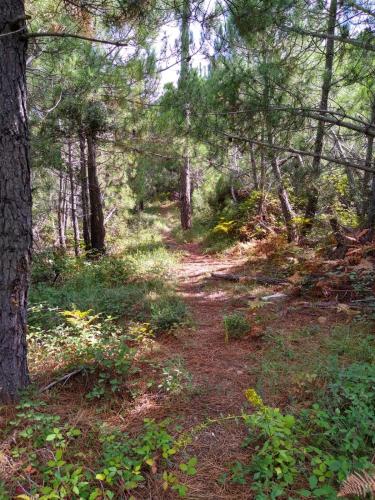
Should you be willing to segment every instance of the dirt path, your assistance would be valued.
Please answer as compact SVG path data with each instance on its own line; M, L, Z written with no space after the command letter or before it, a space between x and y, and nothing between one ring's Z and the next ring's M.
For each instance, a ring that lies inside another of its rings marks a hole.
M221 287L220 282L214 281L207 283L212 272L224 271L235 274L245 263L246 259L239 257L222 259L204 254L198 244L194 243L178 245L169 239L169 246L184 252L184 256L177 272L178 286L178 291L188 307L194 323L194 329L191 336L185 337L179 347L179 351L183 356L189 369L193 375L196 383L206 389L204 396L197 398L196 403L202 411L208 409L210 413L229 413L238 411L239 400L243 402L243 391L248 385L249 380L246 376L245 367L249 352L249 343L245 341L226 343L224 336L223 319L224 315L237 309L236 302L233 298L232 291Z
M245 402L244 391L254 383L247 369L250 353L257 348L256 340L249 338L228 343L224 340L223 315L238 309L241 302L234 298L232 289L217 281L208 279L212 272L224 271L230 273L237 273L247 260L243 257L230 257L222 258L204 254L198 243L177 244L169 234L165 237L167 246L172 250L183 252L183 257L175 274L178 282L178 292L187 305L195 326L166 341L167 356L181 356L192 377L195 389L187 401L179 402L178 414L182 419L184 428L191 428L205 420L219 418L224 415L239 415ZM244 429L232 420L226 423L213 424L198 434L188 452L197 455L199 462L199 473L192 481L189 490L189 498L200 499L243 499L252 498L248 486L239 487L227 482L220 484L219 479L237 459L247 458L240 446L244 437Z

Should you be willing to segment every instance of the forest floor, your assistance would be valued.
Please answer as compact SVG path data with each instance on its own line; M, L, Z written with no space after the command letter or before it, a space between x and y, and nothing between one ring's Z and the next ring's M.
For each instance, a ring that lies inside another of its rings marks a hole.
M172 230L163 232L164 243L170 252L175 252L182 257L170 274L176 285L176 291L187 305L191 322L175 330L173 334L160 339L157 352L153 355L161 364L169 359L180 358L191 377L188 389L182 397L168 398L155 398L137 409L136 418L160 418L166 416L172 417L186 431L191 431L194 438L188 449L189 455L198 457L198 473L188 481L188 499L250 499L255 497L247 484L233 484L228 472L236 462L251 462L251 449L244 450L242 444L246 434L246 429L239 419L231 418L240 415L243 410L252 412L245 398L245 389L256 387L269 404L287 408L296 395L290 385L291 373L298 372L303 364L305 371L316 365L315 352L322 347L319 337L324 336L335 325L348 322L348 317L342 312L331 311L323 316L318 310L308 311L293 306L297 299L288 296L282 301L260 302L258 298L282 292L286 287L282 285L264 286L230 282L212 279L212 272L239 275L256 275L263 264L261 259L250 262L248 253L234 252L219 254L207 254L202 244L195 242L177 241ZM249 321L250 329L247 335L237 340L226 341L223 320L224 316L236 312L242 312ZM277 340L281 355L272 353L267 365L267 352L274 348L274 337L285 335L285 340ZM322 325L316 338L304 338L317 324L318 317ZM166 492L150 493L152 498L176 498L172 493ZM161 210L162 217L168 217L170 211L168 207ZM294 354L287 350L289 341L293 344ZM296 391L304 391L303 382ZM269 278L273 277L272 271L268 268ZM294 363L294 370L288 367ZM297 385L302 381L293 380ZM299 375L304 376L303 368Z
M218 282L208 283L212 272L238 273L243 267L246 261L245 257L220 257L205 254L199 243L177 243L169 232L165 236L165 241L169 250L181 252L183 256L174 274L178 284L177 291L188 306L193 326L187 329L179 330L176 334L163 342L163 356L167 357L181 356L187 369L192 377L192 389L190 398L179 401L178 413L182 416L182 426L188 429L208 420L220 418L229 415L240 415L245 402L244 391L253 384L254 380L246 369L250 351L256 349L256 342L242 342L226 343L222 317L236 310L241 302L241 296L234 297L231 287L221 287ZM199 473L189 486L189 497L198 499L251 498L247 488L233 488L232 484L228 490L216 480L236 461L246 456L240 453L242 442L245 436L244 429L230 421L228 426L225 421L210 425L198 434L189 449L189 453L197 457L199 464Z
M34 285L31 321L29 360L34 387L20 408L4 407L0 412L0 500L12 498L42 498L47 486L60 494L59 498L106 498L167 500L180 498L170 485L166 488L162 465L178 477L187 488L186 497L192 500L245 500L255 498L251 485L251 474L242 474L242 464L247 467L255 456L257 440L245 448L242 444L251 431L241 416L254 411L244 395L247 389L254 388L268 406L295 415L317 401L326 390L329 371L357 362L365 363L373 360L373 324L368 317L339 302L334 287L344 290L342 301L354 295L346 276L356 272L354 282L368 295L372 282L372 259L360 260L356 270L340 270L317 278L319 297L303 292L300 273L306 268L322 269L322 264L311 258L309 249L295 248L273 241L235 245L226 251L209 255L204 244L188 234L179 235L175 207L167 205L149 211L139 225L129 229L135 233L124 254L119 253L93 265L84 260L64 262L65 270L60 283L46 273L44 262L39 269L40 285ZM169 420L168 430L178 444L175 459L166 461L155 451L155 463L147 465L116 441L144 435L144 419ZM139 461L144 476L140 485L124 489L122 478L115 484L102 478L113 453L118 473L127 474L122 453ZM224 318L235 313L247 319L248 329L241 338L226 340ZM75 485L72 470L79 475L88 474L98 496L78 496L66 492ZM249 277L286 278L282 284L260 285L255 280L234 282L214 278L211 273L223 273ZM182 312L170 331L157 330L148 336L155 309L164 319ZM195 474L181 474L180 465L193 457L197 459ZM64 450L64 465L48 461L60 448ZM321 294L335 293L337 305L326 297L327 310L323 307ZM263 300L269 295L285 293L281 300ZM114 488L114 496L102 496L103 488ZM125 332L125 348L134 348L135 355L121 350ZM134 340L129 334L132 328L141 335ZM103 439L107 432L113 433L107 444ZM1 481L12 494L3 494ZM110 451L109 459L103 451L106 445ZM67 467L66 476L62 475L60 467ZM39 391L55 380L50 389ZM306 484L305 477L296 487ZM66 380L58 377L71 374Z

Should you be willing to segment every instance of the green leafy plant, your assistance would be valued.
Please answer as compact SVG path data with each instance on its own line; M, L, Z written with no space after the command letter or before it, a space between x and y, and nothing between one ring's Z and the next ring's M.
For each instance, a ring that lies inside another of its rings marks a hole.
M168 421L157 423L153 420L147 419L144 422L144 432L133 438L126 434L115 432L106 433L102 434L103 452L103 469L96 475L96 479L109 485L120 484L127 490L133 490L141 483L145 481L145 472L150 471L155 473L161 465L163 471L164 489L170 487L181 496L186 496L186 487L179 482L176 476L165 469L170 461L177 451L173 437L169 434L166 428ZM196 471L195 466L197 462L194 457L186 463L180 464L180 470L188 475L194 475ZM157 463L158 457L161 457L161 464Z
M135 350L129 347L126 342L128 337L121 337L116 339L110 338L104 339L100 342L92 347L87 353L89 357L93 362L90 367L90 371L97 374L98 377L97 382L92 389L87 395L87 399L96 399L101 397L106 394L107 389L114 393L119 391L122 385L126 380L127 376L131 370L135 354Z
M158 387L170 394L177 395L182 393L185 389L191 387L192 381L192 376L186 368L183 359L180 357L176 357L170 359L166 361L162 369L162 380Z
M337 497L336 488L352 471L373 471L371 460L375 438L375 405L373 388L375 380L374 364L356 363L332 373L326 396L310 408L301 411L299 415L283 415L278 408L267 407L253 389L246 390L246 398L257 410L250 415L244 414L243 419L249 430L249 437L244 441L244 446L255 445L255 451L250 464L236 464L231 468L232 481L244 483L250 474L252 478L251 486L256 495L256 499L276 498L294 490L296 482L305 481L307 487L297 490L298 498L318 498L333 499Z
M170 330L184 322L187 318L187 309L185 303L177 297L164 297L159 300L151 304L151 327L157 332L165 332Z
M264 442L256 446L256 452L249 469L253 474L252 488L256 494L257 499L275 498L281 495L285 489L294 483L298 473L297 466L297 456L299 452L297 444L295 429L296 422L294 416L282 414L279 409L265 406L255 391L249 389L246 393L247 399L258 409L255 413L244 417L245 424L249 427L249 436L244 443L244 447L254 442ZM254 437L253 429L257 429L257 433Z
M249 332L250 325L246 317L241 313L235 313L224 316L223 320L225 332L225 339L227 343L231 339L237 339L242 337Z
M361 468L365 463L364 458L375 445L375 395L373 390L375 383L375 366L367 363L356 363L338 371L338 373L332 375L333 380L329 385L329 391L327 397L322 400L321 404L315 404L307 416L311 423L320 429L321 442L326 446L329 442L331 447L346 456L350 457L354 463L358 460L357 467Z

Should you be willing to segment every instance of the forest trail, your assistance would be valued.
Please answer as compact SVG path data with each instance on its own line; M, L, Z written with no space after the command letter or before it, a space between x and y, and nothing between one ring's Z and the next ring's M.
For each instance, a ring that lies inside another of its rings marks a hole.
M239 273L247 260L242 256L229 256L223 257L205 254L199 243L177 243L170 232L166 232L164 236L166 246L172 251L181 252L183 256L176 270L173 270L173 278L177 280L177 291L188 307L192 322L192 326L183 327L173 336L163 338L163 358L181 357L192 378L192 388L188 397L166 402L168 409L161 404L160 410L173 415L186 432L211 419L219 419L224 416L239 415L245 403L244 391L255 383L248 369L250 354L257 348L258 340L248 336L244 339L227 343L225 339L223 323L224 315L238 310L246 304L246 298L233 294L233 285L210 279L211 273L218 272ZM223 420L217 423L213 423L197 432L188 450L189 455L198 457L198 473L188 485L188 499L248 499L253 498L247 485L237 485L220 479L237 460L249 461L249 453L240 448L245 436L245 428L231 419L227 421ZM168 493L164 498L171 498Z
M205 388L205 394L194 400L195 408L199 408L202 413L208 412L210 416L238 411L244 401L243 391L247 388L249 382L245 369L249 352L249 341L225 342L223 323L223 316L238 309L240 299L234 298L232 290L225 289L220 282L210 279L211 273L217 272L238 273L247 260L243 257L221 257L204 254L198 243L185 243L179 244L174 241L170 234L166 234L166 243L169 248L183 253L183 257L175 273L178 284L177 291L188 307L194 326L189 336L182 336L182 341L178 347L178 351L184 358L188 368L193 375L196 384Z

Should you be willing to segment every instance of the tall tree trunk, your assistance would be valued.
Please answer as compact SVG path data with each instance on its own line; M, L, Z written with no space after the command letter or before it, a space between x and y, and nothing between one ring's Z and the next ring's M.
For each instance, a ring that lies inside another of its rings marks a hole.
M105 235L104 220L101 196L100 188L97 174L96 153L96 138L92 133L88 133L87 136L88 162L87 160L89 187L90 205L91 211L90 215L91 235L91 249L96 253L101 254L105 252Z
M265 109L264 117L265 129L262 135L264 134L270 147L269 157L273 174L276 181L281 208L287 231L287 237L289 242L296 241L298 238L298 233L294 222L295 214L291 205L288 194L284 184L279 162L275 154L272 150L272 147L274 142L272 125L270 119L270 112L269 108L270 102L270 97L272 94L272 90L269 85L269 80L266 74L265 76L265 82L263 98Z
M259 190L259 186L257 170L255 155L254 150L254 146L252 143L250 146L250 153L249 151L250 156L250 160L252 171L254 186L255 190Z
M190 163L190 159L189 155L185 155L183 161L183 167L182 165L180 184L181 182L180 193L180 211L181 225L184 230L190 229L192 225L192 217L191 194L191 178Z
M62 171L60 171L59 176L59 183L58 206L58 231L59 245L61 249L65 250L66 247L65 228L65 179L64 175Z
M278 194L285 223L286 224L288 241L290 242L298 240L298 234L297 229L294 222L295 214L291 205L289 198L288 193L284 185L280 168L279 164L275 156L272 156L271 163L272 169L278 185Z
M80 131L79 135L80 153L80 171L81 193L82 215L82 225L84 242L86 251L89 251L91 247L90 229L89 225L90 221L89 210L88 184L87 173L87 169L85 149L85 137L83 131Z
M278 190L278 195L280 202L281 208L287 231L287 237L289 242L296 241L298 238L298 234L297 229L294 222L295 214L289 199L288 193L285 187L280 167L279 162L277 158L271 149L270 155L271 165L272 171L275 178ZM269 124L267 124L267 140L269 145L272 146L273 142L272 131Z
M260 184L260 188L263 194L265 188L266 180L266 168L265 153L263 148L261 148L260 153L260 165L261 169ZM264 128L262 127L261 137L261 141L264 142Z
M288 242L296 241L298 238L298 234L297 229L294 222L295 214L290 202L289 198L288 193L285 187L280 167L278 160L275 155L271 151L271 165L272 171L277 183L278 195L285 224L286 225ZM272 143L272 138L268 137L268 141L271 146Z
M76 210L75 187L75 179L73 162L72 153L72 144L69 139L68 146L68 171L70 186L71 215L73 231L74 241L74 248L75 256L78 257L79 255L79 229L77 215Z
M190 229L192 224L191 189L191 171L189 143L190 123L190 114L188 92L189 67L190 41L190 0L183 0L182 13L181 36L181 65L179 86L183 93L185 121L185 139L183 159L180 175L180 209L181 225L184 230Z
M375 200L373 200L372 192L369 188L370 178L370 172L365 172L363 180L362 199L363 199L362 208L362 215L363 219L369 221L369 212L370 208L373 203L375 204ZM369 135L367 136L366 159L365 161L366 167L370 168L373 160L374 137ZM370 121L371 125L375 125L375 96L373 96L372 103L372 107Z
M361 217L361 208L358 195L359 193L357 187L357 182L354 174L353 169L346 165L345 170L348 182L348 189L349 195L355 207L357 215ZM334 134L333 134L336 144L341 156L345 158L345 152L338 137Z
M62 203L63 224L63 228L65 240L66 242L66 237L68 221L67 204L68 206L67 199L67 179L64 178L63 194Z
M325 129L324 122L319 120L317 126L314 148L314 156L312 166L311 177L312 181L305 212L305 217L306 221L302 231L305 235L312 227L318 206L319 190L317 183L321 174L321 156L323 148ZM334 54L334 38L327 38L325 52L325 64L321 94L320 104L319 108L323 113L327 111L329 95L332 81ZM330 4L327 31L327 35L330 37L334 36L337 16L337 0L331 0Z
M31 197L30 174L29 139L27 116L26 69L26 43L22 38L22 31L4 37L4 34L18 30L25 25L24 1L20 0L0 0L0 90L0 249L0 401L6 403L15 400L19 391L29 383L26 336L27 306L32 239Z
M368 189L368 185L370 174L366 171L364 181L364 191L363 196L367 200L365 205L364 203L365 216L367 216L367 222L369 229L368 234L366 238L367 241L372 241L375 234L375 174L371 174L371 188L370 193ZM366 161L366 165L374 171L374 138L369 135L367 139ZM371 124L375 124L375 96L373 96L372 107L371 120Z
M371 194L371 198L369 206L368 215L368 223L369 231L366 238L364 239L367 241L372 241L374 237L375 233L375 176L373 173L372 177Z
M237 204L238 200L236 194L235 185L238 178L239 169L238 168L238 150L236 146L232 147L234 148L229 148L228 153L228 167L229 173L230 191L233 202Z

